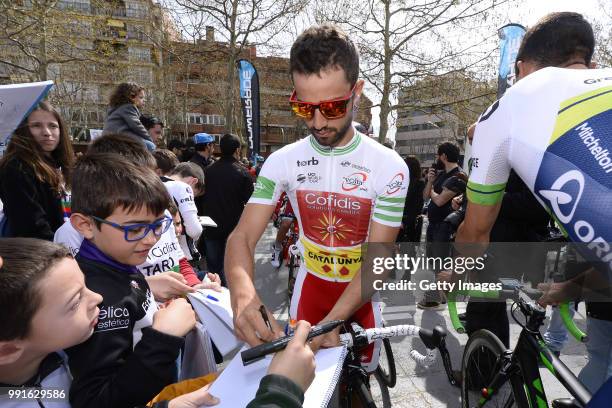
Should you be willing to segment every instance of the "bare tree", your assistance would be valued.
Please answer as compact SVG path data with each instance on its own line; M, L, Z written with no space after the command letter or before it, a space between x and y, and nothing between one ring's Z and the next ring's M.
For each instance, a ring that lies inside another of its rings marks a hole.
M221 77L216 77L217 84L224 82L223 102L226 121L226 128L228 132L234 131L237 113L235 108L237 99L235 82L236 76L236 61L253 47L262 46L273 47L276 39L282 33L287 31L294 17L304 9L308 2L301 0L181 0L173 0L179 6L175 8L176 19L190 22L186 34L194 38L207 38L214 41L211 37L211 31L206 26L213 27L225 46L218 46L217 49L222 51L222 59L225 65L225 74Z
M358 44L362 59L361 74L380 96L380 142L386 139L391 113L403 107L397 103L399 90L414 85L425 77L434 76L460 71L472 66L472 71L486 70L484 62L490 63L492 55L497 45L494 41L497 26L501 25L494 12L500 5L506 5L514 0L469 0L458 2L454 0L427 0L419 1L397 0L366 0L359 2L345 0L339 1L319 0L314 17L318 22L331 21L339 24L347 30Z

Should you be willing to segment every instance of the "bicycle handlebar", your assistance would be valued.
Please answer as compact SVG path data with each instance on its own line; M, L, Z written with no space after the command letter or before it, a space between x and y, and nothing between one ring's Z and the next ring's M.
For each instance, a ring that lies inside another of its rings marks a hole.
M410 353L411 358L421 365L427 367L433 364L436 359L436 348L440 348L446 335L446 330L437 325L433 330L424 329L414 325L397 325L393 326L376 328L362 329L365 342L369 344L379 339L404 336L410 336L412 337L419 336L425 345L427 350L425 356L416 350L412 350ZM360 342L350 333L345 333L340 335L341 342L349 347L353 347L355 343Z
M450 317L454 330L461 334L465 333L465 329L458 316L456 301L456 295L466 295L483 299L498 299L502 300L511 299L528 304L536 309L544 309L535 301L542 296L543 292L529 287L520 286L510 290L496 290L484 292L480 291L458 291L452 292L447 295ZM581 329L577 327L569 312L569 302L565 302L559 305L559 311L563 322L570 334L578 341L584 343L588 341L588 337Z

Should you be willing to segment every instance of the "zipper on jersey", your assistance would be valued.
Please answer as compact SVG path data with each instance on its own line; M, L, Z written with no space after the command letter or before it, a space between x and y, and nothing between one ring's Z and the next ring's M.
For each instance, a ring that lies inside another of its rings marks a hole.
M333 182L337 179L336 178L334 160L334 148L330 146L330 157L331 172L327 174L331 174L331 178L329 182L329 186L328 191L330 195L333 194L336 199L336 191L332 191L334 186L337 185ZM331 201L330 199L328 207L328 228L333 229L330 232L330 253L334 254L334 250L335 246L334 237L335 235L333 230L334 226L334 223L332 219L333 215ZM336 262L336 257L332 255L332 266L334 273L334 282L338 282L338 274Z

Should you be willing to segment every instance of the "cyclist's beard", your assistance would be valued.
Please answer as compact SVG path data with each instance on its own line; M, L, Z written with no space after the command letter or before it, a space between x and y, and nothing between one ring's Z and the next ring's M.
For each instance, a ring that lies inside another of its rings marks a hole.
M312 127L309 128L310 131L320 145L330 147L335 147L343 140L346 135L348 131L352 126L352 115L346 114L346 120L340 129L330 127L326 127L319 129ZM324 138L317 135L318 132L323 132L328 134Z

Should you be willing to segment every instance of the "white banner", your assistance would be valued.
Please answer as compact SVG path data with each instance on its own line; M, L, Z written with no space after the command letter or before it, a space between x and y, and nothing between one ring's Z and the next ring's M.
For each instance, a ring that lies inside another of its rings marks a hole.
M21 122L25 116L27 116L37 103L39 103L46 95L53 85L52 81L18 84L0 85L0 157L2 156L14 131Z

